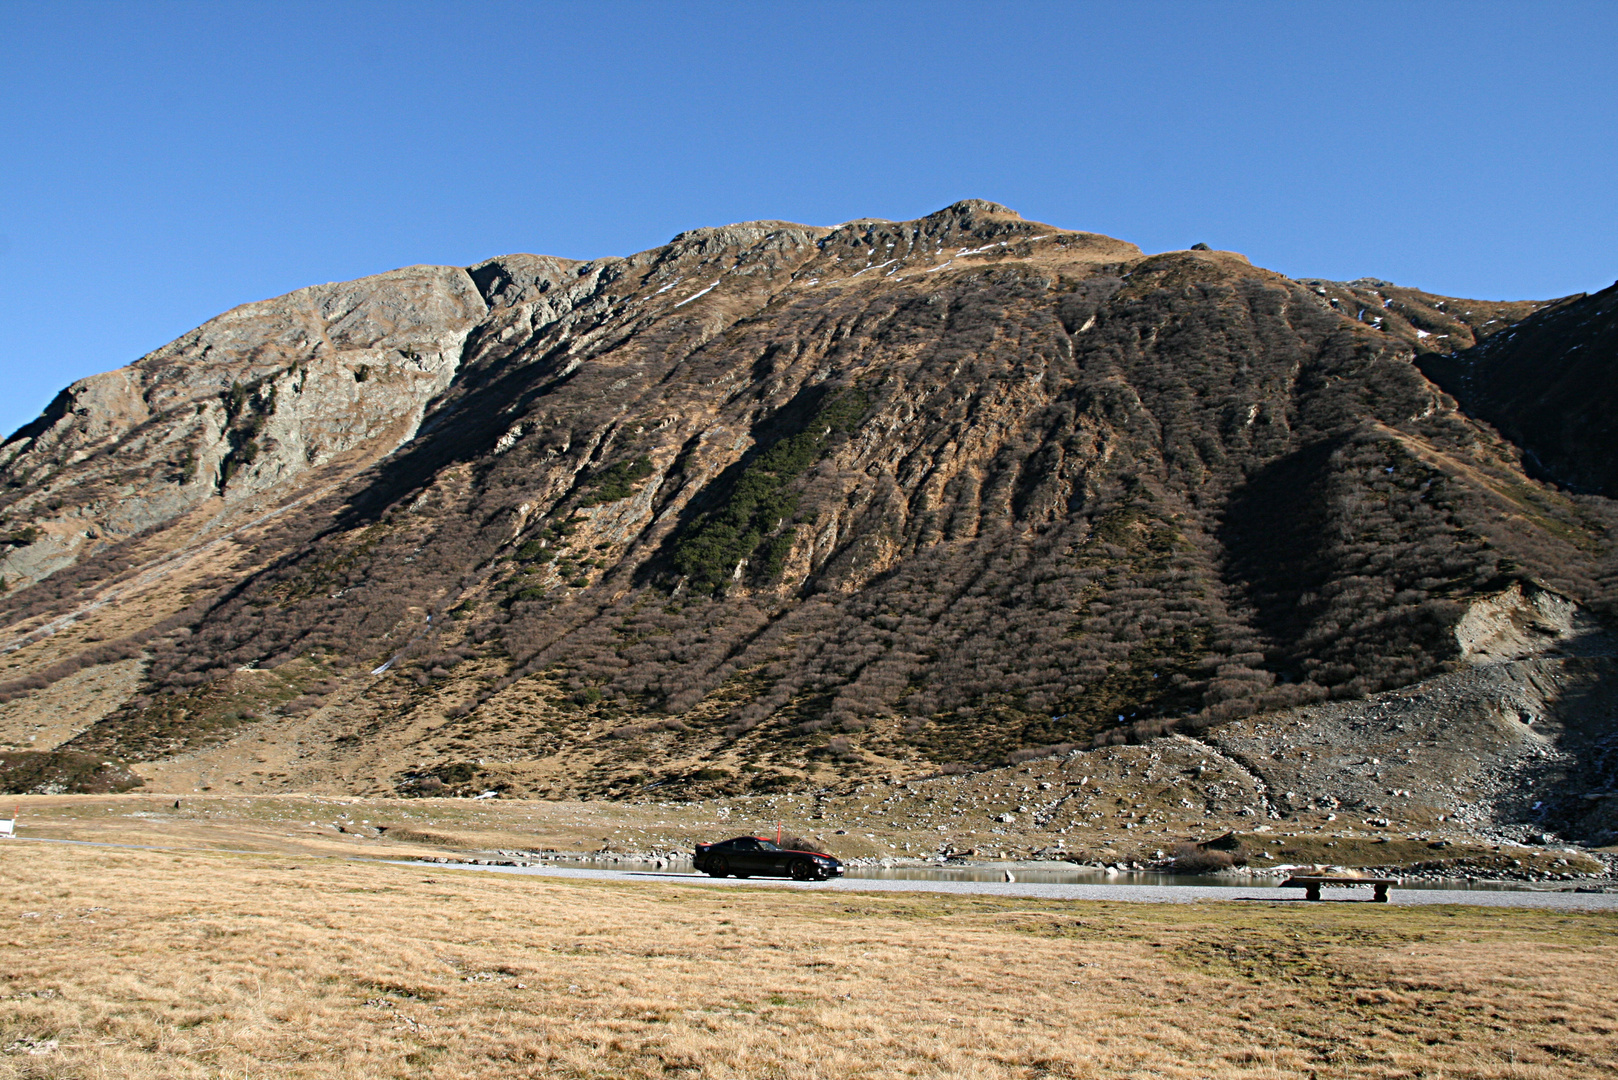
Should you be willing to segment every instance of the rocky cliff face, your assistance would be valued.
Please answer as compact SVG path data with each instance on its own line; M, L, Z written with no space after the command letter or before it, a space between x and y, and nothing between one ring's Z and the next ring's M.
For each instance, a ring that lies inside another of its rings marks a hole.
M411 438L428 404L451 384L466 337L488 311L469 273L458 268L414 267L353 282L319 286L234 309L128 367L82 380L63 390L41 418L12 435L0 448L7 487L0 499L5 531L33 536L0 552L0 573L11 586L37 580L119 540L168 523L202 506L218 517L242 501L289 489L312 469L343 458L367 465Z
M1131 740L1411 685L1491 655L1544 656L1572 634L1538 625L1597 626L1613 610L1612 505L1530 480L1516 447L1425 376L1417 358L1488 345L1543 305L1458 301L1376 282L1294 282L1225 251L1142 252L1125 242L1029 222L994 204L970 200L914 222L856 221L831 230L771 221L694 231L641 255L581 263L519 254L462 269L419 268L240 308L126 370L81 383L6 445L8 575L43 581L5 596L8 692L43 695L83 667L142 658L139 680L121 704L58 734L64 745L139 763L153 781L423 792L484 786L553 793L802 787L875 771L897 775Z

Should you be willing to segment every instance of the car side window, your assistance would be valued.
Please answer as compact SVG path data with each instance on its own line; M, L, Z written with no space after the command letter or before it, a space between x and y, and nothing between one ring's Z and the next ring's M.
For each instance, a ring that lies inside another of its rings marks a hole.
M734 842L734 847L738 850L744 850L749 851L757 849L756 841L749 839L739 839Z

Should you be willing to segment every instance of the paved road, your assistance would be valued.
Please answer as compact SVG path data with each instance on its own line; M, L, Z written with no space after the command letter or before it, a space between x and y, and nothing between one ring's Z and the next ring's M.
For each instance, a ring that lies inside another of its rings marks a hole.
M1064 884L861 878L844 878L818 883L799 883L784 879L713 879L697 873L560 867L520 867L422 863L415 865L436 870L465 870L578 879L664 882L744 888L787 888L839 892L927 892L1077 900L1095 900L1152 903L1189 903L1203 901L1253 901L1277 903L1305 902L1301 890L1258 886L1243 888L1220 886ZM1444 904L1572 910L1618 910L1618 894L1541 891L1402 889L1392 888L1388 902L1399 905ZM1325 902L1371 902L1369 888L1327 890Z

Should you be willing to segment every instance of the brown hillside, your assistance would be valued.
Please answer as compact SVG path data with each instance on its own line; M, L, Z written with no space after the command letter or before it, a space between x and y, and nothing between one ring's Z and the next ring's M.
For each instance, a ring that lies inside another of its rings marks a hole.
M83 382L6 444L5 480L7 693L37 696L86 666L145 658L141 685L64 736L63 747L136 763L150 781L431 793L483 790L564 793L805 788L868 773L908 775L1205 728L1240 716L1400 688L1474 663L1456 629L1478 602L1525 583L1599 622L1613 611L1612 503L1539 484L1523 472L1519 450L1424 376L1417 354L1471 347L1538 308L1447 299L1377 282L1295 282L1225 252L1144 253L1119 240L1027 222L997 204L969 200L914 222L859 221L830 230L768 221L690 232L649 253L583 263L521 255L460 268L418 268L245 306L124 370Z

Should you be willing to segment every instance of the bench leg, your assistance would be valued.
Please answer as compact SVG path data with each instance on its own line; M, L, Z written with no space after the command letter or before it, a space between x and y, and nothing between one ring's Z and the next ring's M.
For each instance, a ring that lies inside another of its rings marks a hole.
M1388 897L1388 886L1384 884L1378 884L1374 886L1374 894L1373 901L1385 903Z
M1310 901L1320 901L1320 887L1317 885L1310 885L1306 887L1306 899Z

